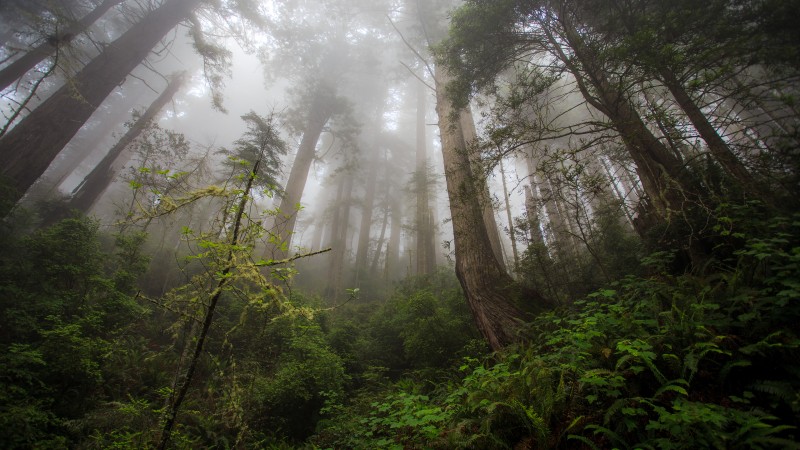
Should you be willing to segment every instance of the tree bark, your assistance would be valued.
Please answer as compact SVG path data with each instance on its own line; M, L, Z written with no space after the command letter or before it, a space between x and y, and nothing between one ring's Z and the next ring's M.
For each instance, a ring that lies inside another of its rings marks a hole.
M483 213L484 209L480 201L483 195L483 186L475 180L465 142L460 120L453 121L454 113L453 108L445 93L445 87L449 78L443 67L437 65L435 76L437 95L436 109L438 113L446 182L450 205L454 236L456 273L466 297L475 322L492 349L497 350L518 339L516 328L523 315L519 309L511 303L505 292L514 282L499 263L492 249Z
M480 195L480 200L482 208L482 213L492 250L501 268L506 271L506 267L502 244L494 212L491 195L488 188L485 172L479 161L479 156L471 147L477 136L477 132L471 110L468 106L460 114L460 126L463 136L464 146L465 150L468 154L475 182L479 183L480 189L475 193Z
M0 166L4 177L8 178L16 193L14 200L18 200L45 170L52 161L114 88L118 86L130 72L144 60L164 35L185 19L200 2L200 0L170 0L157 9L149 13L119 38L105 48L103 52L95 58L80 71L71 82L62 87L20 122L0 140Z
M54 52L62 45L67 44L73 40L76 36L84 31L114 6L123 2L125 0L105 0L85 16L68 27L60 35L47 40L11 63L0 71L0 91L3 91Z

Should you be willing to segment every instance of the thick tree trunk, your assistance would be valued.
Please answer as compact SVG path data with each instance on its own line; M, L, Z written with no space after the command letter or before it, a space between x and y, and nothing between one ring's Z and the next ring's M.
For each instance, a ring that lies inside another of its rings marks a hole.
M188 16L201 0L170 0L159 8L151 12L110 45L79 72L72 81L61 88L26 117L0 140L0 165L4 177L8 178L17 195L15 199L19 199L47 168L52 161L114 88L118 86L130 72L146 58L151 50L163 36Z
M315 155L315 150L320 136L326 123L330 118L333 112L329 103L328 93L319 91L315 97L308 114L306 126L300 145L291 168L290 174L279 207L279 213L275 220L276 227L275 231L285 245L285 251L279 247L273 249L275 259L282 259L286 257L291 249L292 236L296 223L298 209L308 177L309 171ZM318 89L326 89L325 84Z
M466 297L475 322L493 350L497 350L518 339L516 328L523 315L509 300L504 292L514 282L499 263L492 249L483 215L484 208L480 201L483 195L483 185L476 182L465 143L460 121L453 121L454 111L444 91L449 77L441 66L437 66L435 77L437 92L437 102L436 109L438 113L447 190L449 198L454 236L456 273Z
M116 174L113 168L114 163L126 149L156 117L166 104L170 101L185 82L186 74L182 73L174 77L165 89L122 137L109 151L101 161L84 179L73 191L70 207L87 213L113 180Z
M0 91L4 90L49 56L61 46L70 42L79 34L85 30L114 6L123 2L125 0L105 0L88 14L68 27L58 36L47 40L7 66L0 70Z
M485 172L479 161L479 154L470 148L477 136L477 132L471 110L468 106L460 114L460 126L463 137L465 152L467 152L470 160L471 168L475 180L480 188L475 194L480 194L480 200L482 208L482 215L493 253L499 264L502 269L506 270L505 260L501 241L492 203L492 199L488 187Z
M101 112L103 118L90 130L84 127L50 166L45 174L48 178L48 191L59 187L92 153L116 127L130 117L130 112L135 106L135 98L126 96L124 103L110 107L106 110Z

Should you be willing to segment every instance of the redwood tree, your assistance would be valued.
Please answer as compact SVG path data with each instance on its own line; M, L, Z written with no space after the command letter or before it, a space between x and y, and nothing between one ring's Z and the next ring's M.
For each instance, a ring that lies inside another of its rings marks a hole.
M124 79L128 74L146 58L151 50L169 31L186 18L200 4L201 0L168 0L159 8L151 11L119 38L110 44L72 79L27 116L0 140L0 165L3 177L7 178L16 194L13 200L18 200L39 177L62 149L83 125L102 102Z
M104 157L73 191L70 206L87 213L102 193L113 180L114 176L112 165L122 153L154 119L161 110L174 96L181 87L186 79L185 74L179 74L171 80L169 84L159 96L133 124L123 136L108 152Z
M64 31L57 36L52 36L20 57L5 67L0 72L0 91L4 90L53 53L61 46L68 44L79 34L90 26L114 6L123 2L125 0L105 0L84 17L66 27Z
M474 176L459 117L445 93L447 78L444 67L436 66L437 107L447 189L450 205L454 237L456 273L469 304L475 322L493 350L497 350L518 339L514 330L524 314L510 301L508 294L513 281L494 255L483 215L484 210L480 200L483 194L482 183L477 182ZM535 293L534 303L545 303L542 297Z

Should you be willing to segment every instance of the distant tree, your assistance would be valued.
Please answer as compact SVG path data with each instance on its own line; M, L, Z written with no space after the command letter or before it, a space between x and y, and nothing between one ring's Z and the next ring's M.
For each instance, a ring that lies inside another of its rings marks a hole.
M278 131L274 125L276 120L274 114L263 117L251 111L241 117L248 127L242 138L234 142L233 150L222 150L222 153L230 157L224 164L240 170L244 167L255 165L255 161L262 161L253 184L269 192L281 192L280 179L283 174L283 157L288 153L288 147L278 134Z
M334 114L343 112L346 108L346 101L337 95L335 86L332 81L324 78L315 82L310 91L310 97L302 132L302 138L290 170L289 176L282 194L279 208L280 214L276 219L276 227L280 241L272 250L279 259L287 256L291 248L292 237L297 219L298 206L302 198L311 165L316 155L317 144L325 126Z
M348 237L350 226L351 209L353 205L353 198L354 176L352 172L352 167L345 166L338 171L338 178L337 197L331 208L333 215L331 226L330 243L331 252L327 276L327 285L325 289L325 297L335 300L340 297L344 288L345 277L344 279Z
M171 100L187 79L185 74L178 74L173 78L165 89L153 103L136 120L122 137L108 152L102 159L73 191L69 206L87 213L103 192L113 180L115 175L112 166L122 153L156 117L163 107Z
M415 214L416 244L416 266L418 275L429 275L435 272L436 266L436 259L435 230L431 212L428 166L429 162L426 127L427 98L430 93L424 83L416 83L416 108L415 127L416 139L415 178L416 210Z

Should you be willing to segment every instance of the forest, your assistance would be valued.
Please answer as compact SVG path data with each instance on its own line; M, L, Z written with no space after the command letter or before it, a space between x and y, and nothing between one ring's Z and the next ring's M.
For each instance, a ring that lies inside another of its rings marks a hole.
M800 0L1 0L0 13L0 449L800 449Z

